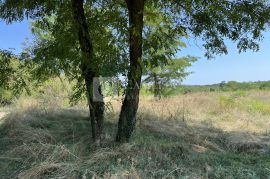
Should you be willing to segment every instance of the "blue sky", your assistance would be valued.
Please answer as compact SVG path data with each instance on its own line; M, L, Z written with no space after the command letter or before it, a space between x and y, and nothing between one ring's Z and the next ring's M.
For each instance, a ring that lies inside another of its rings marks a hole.
M23 46L23 42L25 42L26 38L31 38L31 34L28 21L24 21L20 23L13 23L8 25L4 22L0 20L0 49L12 49L13 52L18 53L20 52Z
M229 51L229 55L216 56L215 59L207 60L204 56L204 49L198 47L196 40L192 39L188 40L188 47L184 49L177 54L180 56L190 55L195 56L201 58L193 64L193 66L188 70L194 72L184 80L183 84L209 84L218 83L222 81L232 81L230 80L239 81L261 81L270 80L270 52L269 48L270 42L270 33L265 33L265 38L260 44L260 51L258 52L247 51L247 52L239 54L236 48L236 45L230 42L227 43ZM0 21L0 49L7 49L12 48L15 53L19 53L22 48L26 38L30 38L31 40L31 35L29 27L29 22L25 21L18 23L14 23L11 25L6 25L4 22Z
M204 57L205 50L199 46L200 40L196 40L192 39L188 41L188 47L179 52L178 56L192 55L200 58L197 62L196 61L190 69L188 70L194 72L184 80L183 84L209 84L218 83L222 81L237 81L241 82L246 81L266 81L270 80L270 52L269 48L270 42L270 32L264 34L264 39L260 43L260 50L257 52L250 51L243 52L239 54L235 44L230 41L227 42L228 49L229 53L226 55L217 55L214 59L208 60Z

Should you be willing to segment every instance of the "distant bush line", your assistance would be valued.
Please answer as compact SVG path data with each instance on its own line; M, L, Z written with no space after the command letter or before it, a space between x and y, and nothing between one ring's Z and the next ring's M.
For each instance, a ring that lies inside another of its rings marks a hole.
M270 90L270 81L266 81L250 82L242 82L230 81L228 82L222 82L218 84L206 85L186 85L179 87L180 86L176 87L183 93L202 92L215 92L220 91L224 92L229 91L238 91L257 90Z
M167 86L163 87L161 93L163 97L169 96L173 96L183 94L193 93L200 92L224 92L237 91L260 90L270 90L270 81L245 82L228 81L230 82L222 82L217 84L207 85L189 85ZM66 91L65 95L68 99L70 97L72 89L72 85L67 80L63 78L62 80L57 79L50 80L46 83L38 88L31 88L31 95L35 97L47 95L43 92L54 89L53 92L56 97L58 92L60 96L60 91ZM8 105L12 103L16 97L12 95L12 91L6 90L0 88L0 106ZM153 86L147 84L143 84L141 91L141 96L149 96L153 95ZM103 90L103 94L112 96L115 95L115 96L119 95L108 86L104 86ZM123 91L121 89L121 94ZM25 93L22 95L26 95Z

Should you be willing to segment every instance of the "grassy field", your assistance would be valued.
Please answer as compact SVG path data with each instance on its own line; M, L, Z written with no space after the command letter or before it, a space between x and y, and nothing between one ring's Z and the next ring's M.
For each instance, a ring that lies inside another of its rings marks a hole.
M45 101L24 98L19 100L12 107L0 110L3 117L0 121L0 178L18 178L22 179L39 178L127 178L135 179L140 178L247 178L270 178L270 91L250 91L246 92L200 93L187 94L169 98L164 98L158 101L150 97L141 97L140 107L138 117L137 128L130 143L124 144L118 144L113 142L116 130L116 126L120 105L120 100L108 99L106 114L106 129L105 139L101 146L91 145L91 138L90 123L87 118L88 114L86 107L81 104L72 108L62 107L61 100L49 99Z

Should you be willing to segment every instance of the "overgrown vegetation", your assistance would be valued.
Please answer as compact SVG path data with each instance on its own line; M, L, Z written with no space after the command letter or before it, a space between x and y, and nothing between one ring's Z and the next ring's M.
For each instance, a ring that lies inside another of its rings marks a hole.
M1 137L0 142L0 178L85 178L204 178L266 178L270 176L270 156L269 149L270 145L269 122L270 113L262 113L260 109L256 107L250 110L247 101L256 101L270 105L270 100L264 101L260 99L269 96L269 92L254 93L249 91L244 94L236 93L198 93L182 95L176 97L157 100L151 97L143 97L139 109L137 128L134 135L134 139L131 143L121 144L114 143L115 128L120 107L120 101L112 100L106 111L105 138L99 147L90 142L91 136L89 130L90 122L88 118L87 108L80 105L72 108L63 108L64 98L54 101L57 91L46 94L47 103L31 98L24 98L19 100L9 109L13 111L1 119L0 132ZM223 97L228 105L219 105ZM244 106L239 106L235 104L247 104ZM232 97L234 102L230 103Z
M79 0L59 1L10 1L2 0L0 4L0 18L6 22L10 23L28 18L33 20L32 32L34 36L33 43L26 47L18 60L32 70L24 71L24 75L31 71L31 77L22 78L19 74L15 79L17 87L12 88L17 91L23 87L27 90L27 80L42 82L63 74L71 81L75 82L73 100L79 100L83 93L87 98L91 123L93 141L99 143L102 138L102 134L105 108L101 91L99 87L100 83L98 77L108 75L117 79L120 75L127 76L123 103L119 117L118 130L116 141L121 142L129 141L135 128L142 79L142 75L149 69L155 80L156 96L160 96L159 81L168 81L168 76L172 81L177 77L182 77L187 74L183 69L188 66L194 59L190 59L182 61L174 60L178 52L185 44L181 42L181 38L187 38L191 36L202 38L203 46L206 51L205 56L210 59L216 54L228 54L227 47L224 42L225 38L237 43L237 49L241 52L249 49L259 51L259 42L263 36L262 32L268 28L270 13L269 1L246 0L238 1L216 0L207 2L199 0L191 1L170 1L166 0L156 1L135 0L115 1L102 0L90 1ZM8 53L1 53L1 64L3 63L7 69L1 69L1 81L10 82L9 75L13 69L9 69L9 62L15 57ZM162 72L157 73L156 69L163 67ZM20 72L26 68L19 68L14 72ZM95 100L97 95L99 99Z
M225 0L188 0L184 1L174 0L119 0L115 1L103 0L70 0L60 1L20 0L16 1L0 0L0 19L8 23L19 21L30 18L33 22L31 28L34 39L23 50L22 54L14 55L11 51L0 50L0 104L6 107L0 114L0 178L7 178L141 178L270 178L269 159L269 151L270 139L268 131L269 127L270 104L267 100L269 83L251 83L223 82L218 85L206 86L178 86L182 79L191 73L185 70L197 59L191 56L179 58L176 54L187 45L181 41L190 37L201 38L206 58L212 58L215 54L228 54L225 39L237 43L237 49L241 52L249 49L259 51L259 41L263 39L263 32L269 27L270 5L268 1L246 0L231 1ZM103 84L100 78L107 76L112 78L109 84ZM148 95L153 92L155 97L168 96L158 101ZM112 83L116 83L116 91L111 91ZM143 85L142 80L145 75L148 85ZM141 88L145 96L140 100ZM109 97L103 96L104 92L109 92ZM134 130L134 140L130 140ZM256 92L244 91L248 89Z
M270 90L270 81L266 81L250 82L242 82L230 81L226 82L224 81L222 82L217 84L207 85L189 85L179 86L175 88L176 95L178 93L183 93L202 92L215 92L222 91L220 92L233 91L243 91L256 90L261 91L266 90Z

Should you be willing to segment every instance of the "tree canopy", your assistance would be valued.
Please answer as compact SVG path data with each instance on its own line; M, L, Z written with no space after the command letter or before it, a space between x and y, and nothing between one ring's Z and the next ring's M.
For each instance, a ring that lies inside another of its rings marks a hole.
M69 79L77 82L74 88L73 100L79 99L84 91L88 99L90 116L92 123L92 133L95 137L94 129L98 129L98 138L101 138L104 108L103 98L98 101L94 101L95 89L100 93L99 81L95 87L94 78L102 76L109 76L116 77L120 75L126 76L127 83L118 125L117 141L128 141L136 124L136 117L138 106L142 75L151 73L157 75L163 82L174 81L188 74L183 70L195 60L192 56L180 60L175 54L184 46L181 39L192 37L202 39L206 57L211 58L216 54L228 53L225 41L230 40L236 43L239 53L248 49L256 51L260 49L258 43L263 38L262 33L268 28L270 15L269 0L189 0L185 1L173 0L119 0L115 1L103 0L74 0L62 1L50 0L46 1L36 0L0 0L0 18L10 23L28 18L33 21L32 30L35 37L33 42L19 58L21 62L32 67L29 72L32 76L31 80L35 79L40 82L64 73ZM8 86L6 77L10 72L10 62L2 59L0 63L5 64L0 69L5 73L0 77L2 84ZM27 86L23 78L16 78L16 84ZM8 55L8 59L14 59L9 53L2 53L2 57ZM17 69L15 73L21 74L26 72Z

